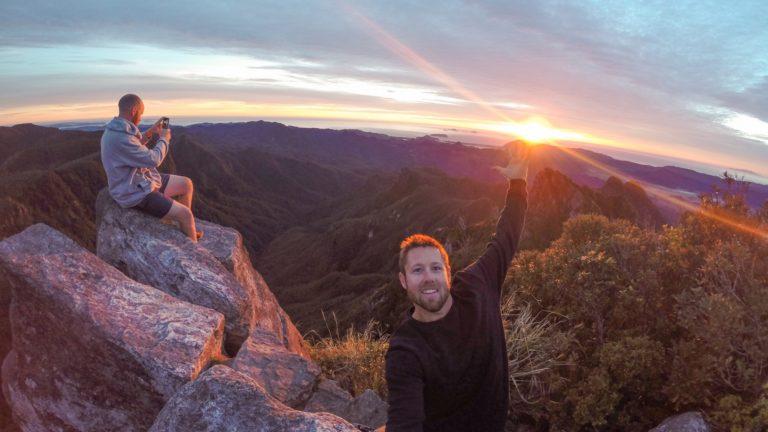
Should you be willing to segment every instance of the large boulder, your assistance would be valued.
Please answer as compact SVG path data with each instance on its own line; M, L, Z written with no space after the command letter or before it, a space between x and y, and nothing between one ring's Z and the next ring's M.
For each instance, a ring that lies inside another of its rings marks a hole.
M309 354L303 338L287 314L280 306L277 300L260 273L253 268L247 249L243 246L243 236L236 230L200 220L198 226L205 234L199 244L213 254L234 276L253 297L253 309L254 327L273 334L278 338L287 349L309 359Z
M3 273L2 268L0 268L0 365L11 349L11 336L10 321L8 317L11 297L11 290L7 275ZM18 430L12 422L11 412L9 407L2 392L0 391L0 432L9 432ZM2 379L0 376L0 389L2 388Z
M256 330L243 345L231 365L231 367L255 380L267 393L281 402L293 408L302 408L313 392L320 376L321 370L316 364L309 359L289 350L273 334Z
M353 397L350 393L340 387L336 381L327 379L322 379L317 386L316 390L305 406L305 411L312 412L329 412L356 424L361 424L375 429L385 424L387 417L387 405L373 390L367 389L357 397Z
M20 426L26 431L142 431L147 429L166 402L185 384L195 379L214 357L220 356L225 318L218 312L184 302L151 287L134 281L50 227L38 224L0 242L0 265L8 275L13 294L10 310L10 319L13 335L12 349L2 366L3 390Z
M686 412L666 419L660 424L648 432L709 432L712 430L699 412Z
M162 223L157 219L136 210L120 208L105 189L98 194L96 205L99 222L97 245L97 255L136 281L152 286L180 299L221 312L226 317L225 332L225 349L233 355L249 335L254 326L254 303L255 295L251 287L242 285L221 263L212 253L192 242L173 225Z
M149 432L185 432L189 431L206 432L248 431L259 432L358 432L357 428L342 419L327 413L309 413L293 410L268 395L255 380L226 366L218 365L206 371L195 381L185 386L171 399L158 416Z

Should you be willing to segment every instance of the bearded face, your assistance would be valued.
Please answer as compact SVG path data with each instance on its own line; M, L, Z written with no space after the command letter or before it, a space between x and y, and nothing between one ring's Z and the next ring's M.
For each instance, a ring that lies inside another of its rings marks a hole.
M144 106L142 101L132 112L131 115L132 119L131 120L134 124L138 126L140 123L143 116L144 110Z
M441 318L450 308L450 283L448 270L437 247L415 247L407 252L405 267L405 273L400 273L401 284L406 291L408 297L414 305L414 318L420 321L431 321Z

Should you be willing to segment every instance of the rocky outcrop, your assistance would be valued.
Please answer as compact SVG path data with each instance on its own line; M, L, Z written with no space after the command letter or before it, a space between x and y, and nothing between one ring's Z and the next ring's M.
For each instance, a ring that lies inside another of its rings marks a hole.
M225 334L225 347L230 354L234 354L249 335L254 325L254 294L249 287L244 286L207 250L191 242L174 226L160 223L157 219L135 210L126 210L119 207L104 189L99 193L96 204L99 221L97 244L97 255L133 279L154 287L182 300L221 312L226 317Z
M205 232L203 239L196 245L188 241L177 229L138 212L119 208L103 191L97 200L97 213L100 217L99 235L97 246L99 255L132 277L190 302L212 308L224 313L227 318L236 320L237 325L226 325L228 351L236 355L230 366L260 385L267 394L291 408L302 409L314 392L321 373L320 368L312 362L302 337L278 302L262 277L252 266L241 235L235 230L204 221L197 221L198 228ZM347 415L355 409L349 407L367 405L351 404L341 415ZM367 412L354 418L370 418L372 413ZM241 340L247 330L248 338Z
M11 335L10 322L8 315L11 297L11 289L7 275L3 273L2 267L0 265L0 366L3 360L11 349ZM10 409L1 390L0 393L0 432L14 432L18 430L12 422ZM2 379L0 375L0 391L2 388Z
M358 423L377 427L387 406L370 390L355 398L339 388L343 404L328 407L325 385L318 386L321 370L310 358L305 342L250 261L239 232L200 220L199 225L206 233L205 240L194 245L175 228L133 210L120 209L103 193L98 202L100 222L97 250L107 263L48 226L38 224L0 243L0 307L8 307L8 291L3 284L9 285L13 298L10 305L11 342L0 321L0 350L10 350L2 366L2 386L15 420L24 431L53 430L97 431L116 430L147 430L157 418L154 430L287 430L330 431L359 430L353 425L324 411L331 411ZM222 360L222 346L226 340L235 357L203 374L212 362ZM312 412L301 412L313 397Z
M17 421L24 431L74 430L81 431L146 430L167 401L185 384L195 379L214 357L220 354L225 318L218 312L184 302L151 287L132 280L58 232L45 225L38 224L0 242L0 264L8 275L13 294L10 310L13 346L2 367L3 389Z
M288 406L301 409L314 390L321 372L320 368L310 360L289 350L276 339L273 335L256 330L241 348L231 366L235 369L255 380L270 395Z
M243 236L234 229L203 221L199 221L197 226L207 234L200 240L200 245L211 253L227 269L252 297L253 320L252 327L274 335L287 349L308 359L309 355L302 336L286 313L282 308L260 273L253 268L247 249L243 246Z
M666 419L656 427L650 430L649 432L709 432L712 430L699 412L687 412Z
M302 336L280 306L264 280L252 266L241 235L235 230L203 221L197 221L198 227L206 233L198 246L191 242L176 228L137 211L121 209L110 197L105 189L97 197L97 212L99 219L97 254L135 280L148 284L183 300L219 311L226 317L225 348L233 356L252 332L258 329L275 335L288 350L309 358Z
M237 431L292 432L296 431L331 432L358 432L357 428L342 419L328 413L307 413L290 409L268 395L256 381L228 367L219 365L211 368L201 375L196 381L185 386L172 398L159 415L150 430L152 432L180 432L195 431L202 432Z
M375 429L385 424L387 416L387 404L373 391L368 389L357 397L353 398L350 393L340 387L335 380L322 379L319 383L315 392L305 406L305 410L311 412L329 412L356 424L361 424Z

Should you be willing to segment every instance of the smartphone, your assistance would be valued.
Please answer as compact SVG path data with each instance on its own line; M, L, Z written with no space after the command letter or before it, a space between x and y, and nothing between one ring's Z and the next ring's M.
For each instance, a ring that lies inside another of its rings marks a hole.
M161 128L164 129L168 129L169 125L169 118L167 117L161 117L160 122Z

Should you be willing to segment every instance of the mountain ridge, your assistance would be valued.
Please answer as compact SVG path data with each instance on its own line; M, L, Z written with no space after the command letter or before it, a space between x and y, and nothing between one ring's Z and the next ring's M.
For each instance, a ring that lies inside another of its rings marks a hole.
M352 130L298 128L271 122L175 126L171 151L159 170L193 178L196 193L193 208L196 216L238 229L244 236L253 262L264 267L264 274L280 298L308 329L323 328L317 304L300 297L325 299L337 306L349 304L350 315L340 318L344 324L362 324L357 317L365 315L354 307L365 297L368 304L388 304L383 315L372 314L380 321L393 324L403 303L400 290L391 277L397 243L410 232L427 231L446 241L458 264L474 259L482 250L482 240L492 233L494 218L503 202L504 181L491 167L505 163L505 156L500 149L479 149L459 144L445 144L433 138L408 139ZM37 222L45 222L76 240L81 245L94 251L96 232L94 205L97 193L107 183L99 159L99 131L62 131L28 124L0 129L0 214L0 239ZM571 151L651 177L679 171L673 168L642 165L583 150L566 150L542 144L533 148L530 218L522 244L526 248L542 249L559 235L563 222L573 215L590 212L627 220L655 230L675 217L645 190L646 185L596 171ZM686 176L683 183L704 193L719 179L682 168ZM344 287L349 288L349 295L341 295Z

